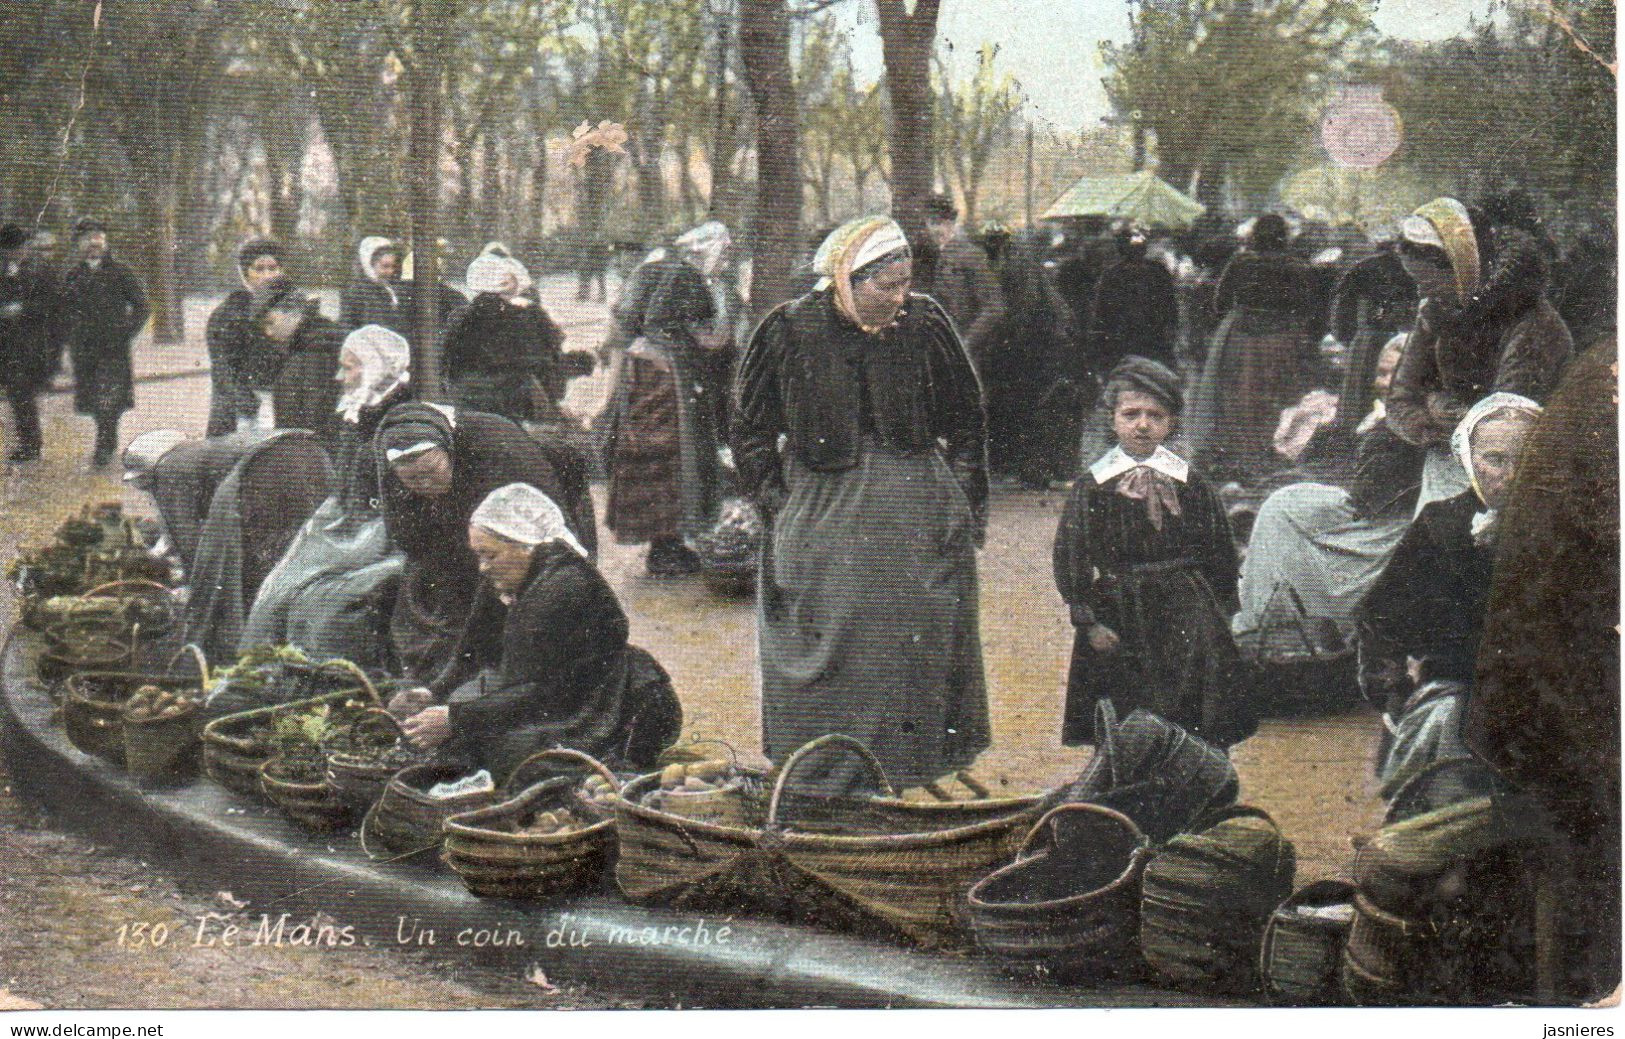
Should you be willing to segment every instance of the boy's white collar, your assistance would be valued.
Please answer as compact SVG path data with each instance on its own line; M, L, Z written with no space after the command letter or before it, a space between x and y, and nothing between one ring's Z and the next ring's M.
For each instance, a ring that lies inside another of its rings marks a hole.
M1114 447L1092 465L1089 471L1097 484L1102 484L1120 475L1143 465L1182 483L1188 481L1189 467L1187 462L1163 446L1159 446L1148 459L1142 462L1134 459L1119 445Z

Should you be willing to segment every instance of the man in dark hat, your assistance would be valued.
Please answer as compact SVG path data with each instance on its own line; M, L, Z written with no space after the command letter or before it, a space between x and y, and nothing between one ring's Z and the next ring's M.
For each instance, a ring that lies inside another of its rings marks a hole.
M985 353L1005 310L1001 291L985 250L968 236L959 225L957 207L947 195L933 195L927 204L927 228L939 251L931 281L919 289L934 298L947 310L978 372L986 370Z
M122 413L134 407L131 342L149 317L148 300L132 269L112 257L105 225L88 217L75 224L73 240L78 259L66 275L62 286L61 305L75 381L74 405L77 412L93 417L96 427L96 441L90 464L97 469L110 465L118 445L118 426Z
M14 418L17 441L7 458L13 462L35 461L41 456L42 440L36 397L55 372L58 346L52 323L55 317L55 282L48 268L31 254L28 231L16 224L0 226L0 363L4 372L0 375Z
M344 334L337 323L320 314L317 303L287 279L277 279L255 293L249 316L260 337L241 341L246 348L227 359L238 376L256 398L256 425L314 431L329 450L335 450L340 421L336 408L341 389L336 378Z
M1101 379L1126 357L1135 356L1152 359L1172 368L1175 364L1178 307L1172 277L1165 265L1147 257L1147 236L1142 229L1127 223L1114 233L1118 259L1103 270L1096 285L1092 302L1088 341L1092 369Z
M206 340L210 365L210 404L206 436L220 436L254 423L258 404L252 392L244 385L232 366L232 358L274 350L251 318L256 293L283 276L285 259L282 245L270 239L252 239L239 248L236 261L240 283L210 315L206 327Z

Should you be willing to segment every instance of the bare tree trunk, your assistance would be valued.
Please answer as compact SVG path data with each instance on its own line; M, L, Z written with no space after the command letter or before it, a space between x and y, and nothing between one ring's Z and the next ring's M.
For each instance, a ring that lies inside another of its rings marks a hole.
M536 152L536 160L532 167L532 197L530 209L532 233L539 240L546 232L546 207L549 182L549 154L545 127L538 126L535 133L534 144Z
M180 187L178 181L184 171L170 170L163 173L163 182L149 203L151 235L148 239L146 288L151 309L152 334L155 342L164 343L180 342L184 337L184 316L178 287L177 266Z
M783 0L739 0L740 52L756 113L757 183L752 223L753 241L752 311L759 317L791 296L791 272L801 244L801 167L796 95L790 58L788 14Z
M711 69L715 100L710 157L711 190L707 214L713 219L724 219L731 213L729 204L733 181L732 164L737 145L736 138L737 120L732 117L733 98L729 86L727 73L731 58L732 21L725 14L717 18L715 57Z
M481 176L480 203L480 226L475 237L484 240L494 236L500 238L501 209L501 156L499 144L488 127L480 136Z
M413 358L414 382L427 400L436 400L442 397L438 335L439 285L437 247L439 232L439 168L444 70L440 50L445 18L438 4L423 4L418 7L419 19L414 24L416 48L415 62L409 71L411 97L410 184L415 300Z
M903 0L876 0L890 105L890 133L892 212L914 242L924 241L925 205L933 189L933 97L930 80L930 67L940 0L917 0L912 14L908 13Z

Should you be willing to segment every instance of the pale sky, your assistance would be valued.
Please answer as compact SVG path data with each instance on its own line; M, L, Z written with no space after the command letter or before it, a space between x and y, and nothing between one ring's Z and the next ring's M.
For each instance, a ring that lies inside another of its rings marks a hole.
M999 64L1021 83L1038 117L1066 131L1095 126L1110 111L1102 86L1098 44L1103 40L1123 40L1128 34L1127 8L1123 0L943 0L939 23L939 39L952 43L968 67L984 40L1000 45ZM1379 32L1395 37L1417 40L1445 39L1464 30L1472 17L1484 18L1489 5L1487 0L1378 0L1373 20ZM851 0L834 8L841 24L849 31L860 75L878 79L882 64L873 0Z

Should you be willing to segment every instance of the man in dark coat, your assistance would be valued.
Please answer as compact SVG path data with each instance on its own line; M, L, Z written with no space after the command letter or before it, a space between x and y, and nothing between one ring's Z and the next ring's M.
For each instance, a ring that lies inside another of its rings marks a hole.
M942 195L934 195L927 204L928 229L939 250L930 283L920 286L921 291L935 298L949 314L977 371L984 371L987 366L987 351L1005 310L1002 294L985 250L970 238L957 223L958 211L952 200Z
M1141 229L1129 225L1115 235L1119 258L1101 273L1093 295L1089 333L1090 364L1098 378L1102 378L1128 355L1138 355L1174 368L1178 317L1178 306L1171 274L1163 264L1147 257L1147 237Z
M91 462L96 469L110 465L118 444L118 427L121 415L134 406L131 342L150 316L147 297L132 269L112 257L105 225L87 218L79 221L73 235L80 260L67 272L62 291L62 307L68 326L68 345L75 376L75 411L93 417L96 427L96 440Z
M15 223L0 227L0 362L4 367L4 386L15 421L17 442L7 458L13 462L29 462L40 458L42 441L37 399L54 373L59 356L55 324L55 283L50 271L30 254L28 233Z
M220 436L253 423L258 406L252 392L244 385L232 366L235 359L273 350L252 318L255 294L283 276L283 251L279 243L266 239L255 239L244 244L238 252L237 267L241 284L209 316L205 332L210 366L210 403L206 436Z
M1559 972L1552 995L1558 1003L1605 998L1620 981L1620 661L1619 640L1620 504L1617 423L1617 348L1612 336L1596 342L1570 364L1530 435L1502 517L1484 632L1477 659L1477 688L1467 708L1463 735L1469 747L1532 800L1554 836L1547 860L1557 915Z
M343 335L338 325L318 312L316 300L308 298L289 281L279 279L256 296L252 316L272 350L261 350L232 359L245 384L258 396L267 394L272 408L272 426L284 429L306 429L314 432L329 451L336 451L340 420L336 410L341 388L336 380Z

